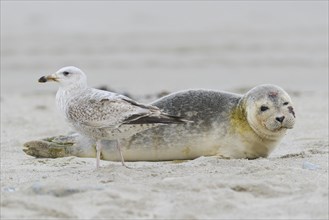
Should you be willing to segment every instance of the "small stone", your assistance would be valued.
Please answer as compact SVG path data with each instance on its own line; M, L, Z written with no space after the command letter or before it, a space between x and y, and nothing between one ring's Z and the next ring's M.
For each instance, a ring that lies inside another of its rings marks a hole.
M311 163L307 161L304 161L302 167L303 169L312 170L316 170L320 168L320 166L316 164Z

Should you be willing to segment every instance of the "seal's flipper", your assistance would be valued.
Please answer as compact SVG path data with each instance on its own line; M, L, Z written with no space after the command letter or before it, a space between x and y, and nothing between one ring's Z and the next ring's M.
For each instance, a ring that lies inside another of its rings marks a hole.
M47 139L31 141L25 143L24 146L23 151L28 155L40 158L54 158L70 156L75 156L73 155L72 154L72 147L74 143L69 142L65 143L66 144L53 142L53 138L47 138Z

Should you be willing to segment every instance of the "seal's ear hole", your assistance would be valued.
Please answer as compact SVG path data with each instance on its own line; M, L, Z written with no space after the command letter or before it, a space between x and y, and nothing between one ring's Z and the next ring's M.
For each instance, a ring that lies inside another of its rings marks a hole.
M284 102L283 105L288 105L290 103L288 102Z
M264 112L268 110L270 108L264 105L263 104L260 108L261 111Z

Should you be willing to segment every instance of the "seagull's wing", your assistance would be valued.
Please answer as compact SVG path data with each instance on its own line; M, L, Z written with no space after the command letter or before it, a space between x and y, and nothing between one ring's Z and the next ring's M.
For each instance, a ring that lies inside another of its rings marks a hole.
M137 107L148 110L150 112L147 114L134 114L132 115L123 122L123 124L160 124L173 124L191 122L191 121L183 119L182 117L170 115L165 113L161 111L158 107L150 105L145 105L137 102L126 97L121 97L122 99Z
M141 104L124 96L112 96L108 98L101 97L97 97L86 99L82 99L77 102L78 104L71 104L68 108L67 115L69 119L73 121L81 124L87 126L98 128L116 128L123 124L128 124L139 119L143 117L147 117L152 115L156 116L161 114L161 111L157 107L153 106L149 106Z

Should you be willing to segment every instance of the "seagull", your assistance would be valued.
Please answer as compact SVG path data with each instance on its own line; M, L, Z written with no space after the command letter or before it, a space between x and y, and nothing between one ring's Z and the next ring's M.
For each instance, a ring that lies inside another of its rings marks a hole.
M53 74L41 77L38 82L42 83L51 82L55 82L59 84L59 88L56 95L56 103L59 110L71 126L79 133L93 140L96 145L96 169L100 167L100 161L102 144L101 143L102 140L117 140L117 147L121 157L121 164L126 167L118 139L122 138L126 138L140 132L156 126L168 124L177 124L189 122L181 117L167 114L163 112L156 106L142 104L120 94L88 87L87 82L87 78L84 72L78 68L73 66L62 68Z

